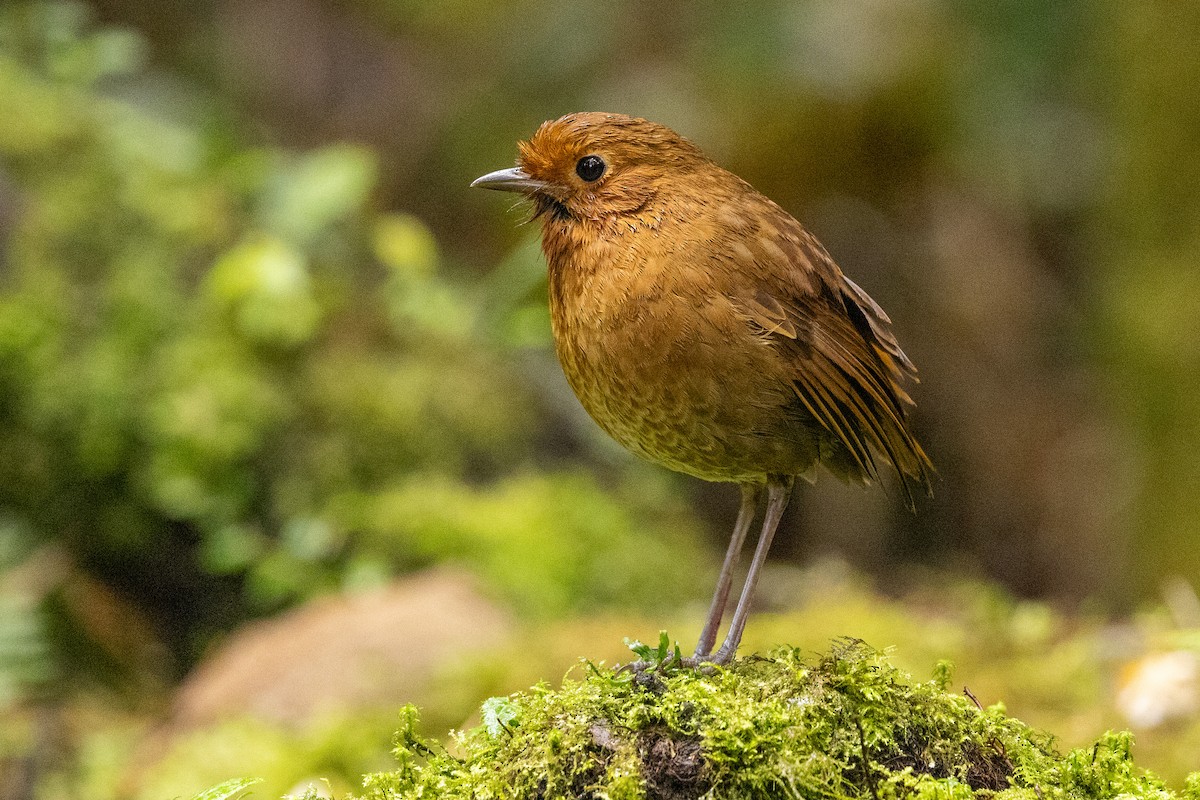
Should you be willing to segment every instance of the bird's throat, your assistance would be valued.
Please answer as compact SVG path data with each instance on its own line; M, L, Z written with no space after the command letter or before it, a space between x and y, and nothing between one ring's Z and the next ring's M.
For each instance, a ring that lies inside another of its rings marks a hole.
M572 218L572 214L565 204L553 197L543 194L538 194L535 199L537 210L535 217L541 217L544 215L555 221L565 221Z

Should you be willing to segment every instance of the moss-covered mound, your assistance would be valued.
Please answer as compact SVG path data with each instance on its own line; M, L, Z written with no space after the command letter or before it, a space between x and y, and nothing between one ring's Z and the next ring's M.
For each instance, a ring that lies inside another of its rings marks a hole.
M365 797L374 800L405 798L590 798L667 800L781 798L967 798L980 795L1035 800L1054 798L1174 797L1162 782L1132 765L1129 734L1107 734L1091 747L1058 754L1050 738L1007 716L1000 705L982 709L967 695L947 692L948 670L940 665L933 681L917 682L891 665L887 657L858 642L841 642L826 656L813 660L791 647L739 660L729 668L699 671L679 666L665 646L654 652L651 667L637 672L588 667L583 680L567 680L559 690L546 686L484 703L482 726L457 736L451 751L420 740L413 732L414 712L398 737L399 770L367 776ZM1200 774L1193 774L1182 796L1200 800Z

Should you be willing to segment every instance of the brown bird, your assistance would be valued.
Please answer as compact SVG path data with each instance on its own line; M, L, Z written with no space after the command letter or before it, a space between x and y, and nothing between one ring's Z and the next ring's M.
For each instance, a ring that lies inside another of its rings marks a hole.
M760 571L797 475L811 480L818 463L843 480L866 483L878 480L880 461L896 468L911 508L913 483L928 490L932 465L910 430L905 409L913 403L901 385L917 372L890 331L890 319L869 295L843 274L819 242L781 207L706 157L697 146L663 125L618 114L576 113L543 124L529 141L519 143L518 167L485 174L471 186L522 193L530 199L541 222L555 345L567 380L595 422L622 445L650 461L706 480L738 483L743 491L741 506L708 615L692 662L728 663L739 645ZM761 535L723 645L712 653L741 548L765 487L767 502Z

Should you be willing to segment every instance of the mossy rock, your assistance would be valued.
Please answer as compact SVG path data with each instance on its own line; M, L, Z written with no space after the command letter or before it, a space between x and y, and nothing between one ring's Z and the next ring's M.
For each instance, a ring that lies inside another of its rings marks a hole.
M486 800L505 798L591 798L613 800L751 800L755 798L968 798L978 796L1040 800L1055 798L1200 798L1200 772L1192 775L1180 796L1131 762L1132 736L1109 732L1092 746L1058 754L1051 737L1007 716L1001 705L981 709L969 696L948 691L949 667L940 664L933 680L918 683L892 665L886 656L857 641L839 642L825 657L809 658L793 647L741 659L725 669L696 670L679 666L664 644L650 655L659 662L639 672L610 670L587 664L581 680L567 679L559 690L546 686L484 703L482 726L457 735L449 751L419 738L414 731L416 713L410 709L397 741L398 770L366 777L364 799L432 798Z

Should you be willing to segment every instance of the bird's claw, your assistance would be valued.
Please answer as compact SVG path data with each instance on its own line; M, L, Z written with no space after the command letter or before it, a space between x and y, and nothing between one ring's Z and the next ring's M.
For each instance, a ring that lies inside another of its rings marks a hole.
M639 660L614 667L616 673L631 673L636 680L646 673L662 673L673 668L694 670L703 674L712 674L716 668L724 666L728 659L719 659L719 654L701 656L673 657L663 661Z

